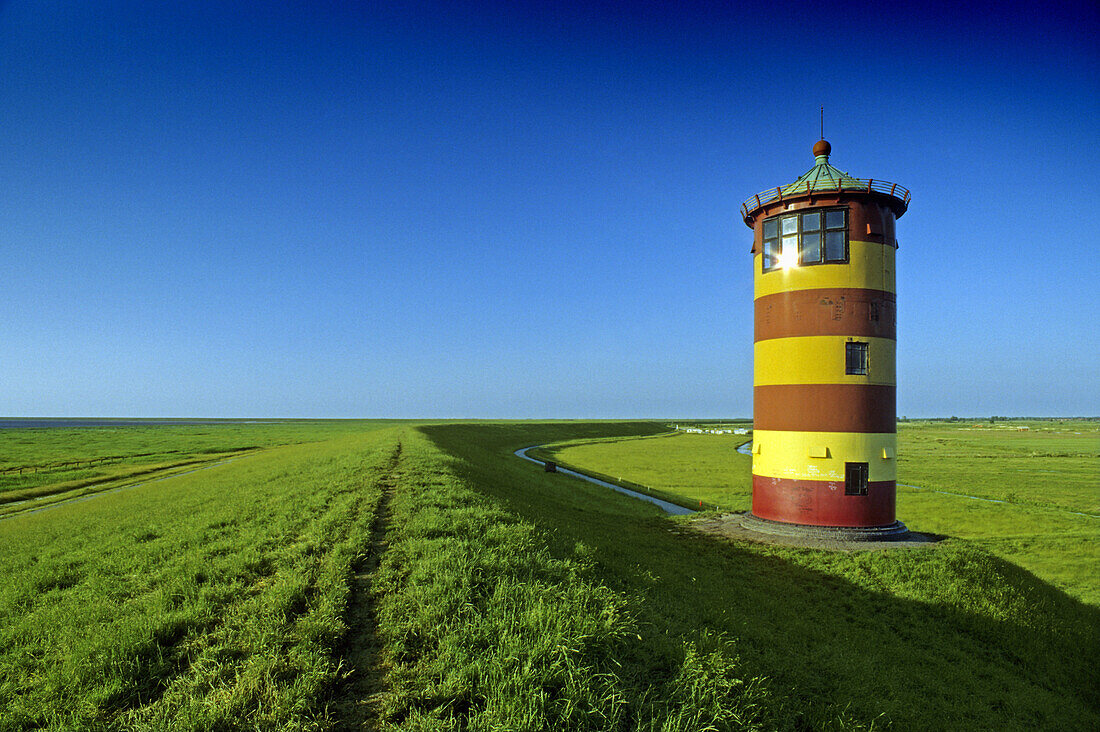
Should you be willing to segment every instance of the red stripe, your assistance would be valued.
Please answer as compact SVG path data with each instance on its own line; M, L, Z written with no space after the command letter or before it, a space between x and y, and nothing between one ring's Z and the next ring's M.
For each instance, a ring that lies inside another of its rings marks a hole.
M845 481L818 481L764 477L753 474L752 513L761 518L777 521L819 526L860 527L888 526L896 519L896 481L869 482L867 496L845 496Z

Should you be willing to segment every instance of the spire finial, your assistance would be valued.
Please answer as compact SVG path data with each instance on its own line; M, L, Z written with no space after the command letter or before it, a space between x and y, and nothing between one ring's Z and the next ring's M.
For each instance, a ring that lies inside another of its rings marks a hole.
M823 123L824 109L823 104L820 108L821 137L817 143L813 146L813 154L818 163L826 162L831 152L831 146L824 138L824 127ZM820 160L823 156L825 160Z

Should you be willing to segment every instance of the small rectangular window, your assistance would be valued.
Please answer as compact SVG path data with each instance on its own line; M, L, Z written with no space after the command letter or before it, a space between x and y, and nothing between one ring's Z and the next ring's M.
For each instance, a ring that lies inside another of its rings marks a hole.
M763 235L765 239L775 238L778 234L778 222L774 219L764 220L763 229Z
M788 216L781 219L782 234L786 235L791 234L797 234L798 229L797 226L797 216Z
M845 210L831 210L826 212L826 229L845 229Z
M820 230L821 226L821 216L819 212L812 212L814 213L802 214L802 232L815 232Z
M866 375L868 372L868 343L854 342L846 342L846 368L845 373L848 375Z
M868 489L869 463L855 463L847 462L845 465L845 495L853 495L862 496L867 495Z

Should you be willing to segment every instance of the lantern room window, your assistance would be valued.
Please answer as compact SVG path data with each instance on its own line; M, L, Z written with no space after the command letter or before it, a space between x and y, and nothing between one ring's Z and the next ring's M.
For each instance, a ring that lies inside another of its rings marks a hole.
M848 261L847 218L847 208L837 209L818 209L776 216L763 220L763 268L765 272L780 268L827 263L844 263Z

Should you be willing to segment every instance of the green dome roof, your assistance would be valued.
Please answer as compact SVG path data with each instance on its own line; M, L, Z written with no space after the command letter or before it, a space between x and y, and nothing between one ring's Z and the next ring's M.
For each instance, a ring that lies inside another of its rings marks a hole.
M910 199L910 192L901 185L875 179L858 179L828 163L831 146L824 139L814 145L815 166L789 185L776 187L760 193L746 200L740 208L746 223L751 227L752 218L756 210L769 203L779 200L821 192L849 190L889 196L897 201L896 210L899 216L906 210Z
M782 195L785 196L822 190L860 189L866 188L867 181L861 181L838 169L828 162L828 154L815 155L815 165L794 182L782 188Z

